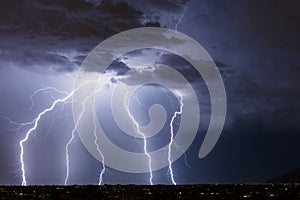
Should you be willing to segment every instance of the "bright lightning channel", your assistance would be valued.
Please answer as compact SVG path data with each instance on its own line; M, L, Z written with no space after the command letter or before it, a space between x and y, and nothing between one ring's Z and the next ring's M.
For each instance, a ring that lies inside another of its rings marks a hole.
M7 118L7 119L10 123L19 126L16 130L20 131L21 128L28 125L33 125L33 127L27 131L25 136L19 143L21 151L20 154L20 159L22 175L22 186L26 186L27 185L26 174L24 158L24 143L27 142L32 132L34 132L38 126L39 123L42 117L47 113L53 110L57 104L65 102L72 97L75 91L83 86L85 83L75 89L70 93L63 91L57 89L53 87L48 87L36 90L31 96L30 94L31 105L29 109L30 110L32 109L34 105L34 101L33 99L38 93L43 92L47 92L52 91L56 92L60 94L64 94L68 95L63 98L55 100L50 107L39 113L38 117L37 117L30 122L22 123L15 122ZM66 184L69 176L69 155L68 148L74 138L76 128L79 122L79 120L78 119L78 123L76 123L75 127L72 132L71 138L66 145L66 157L67 173L65 181L65 185ZM102 177L105 171L104 158L101 152L97 143L97 136L95 135L96 138L95 143L96 147L97 145L97 150L101 156L102 158L103 168L100 175L99 180L99 185L102 184ZM91 97L94 93L87 97L87 98ZM81 112L84 113L84 110ZM80 116L79 119L81 118Z
M65 152L66 166L66 175L64 183L64 185L68 185L67 184L69 178L70 170L69 171L70 167L69 154L69 147L73 140L74 140L75 136L75 132L79 122L79 121L78 119L73 130L72 131L70 140L68 141L65 148ZM82 116L83 112L82 111L79 117L80 118Z
M69 177L70 171L70 166L69 151L69 147L70 145L73 141L75 137L75 133L82 118L82 117L86 110L86 108L85 106L88 99L91 98L98 92L103 88L101 87L90 94L81 102L83 106L82 105L82 110L80 113L78 118L76 122L73 131L72 129L71 137L66 145L65 149L66 167L66 175L65 179L64 184L67 185ZM94 118L94 123L95 127L94 130L95 140L94 142L96 146L97 150L101 157L103 162L102 163L103 168L100 174L99 180L98 184L101 185L103 180L103 178L102 178L105 171L104 158L104 157L101 151L97 142L98 138L96 132L96 125L95 112L93 116Z
M130 118L135 125L136 127L137 133L142 136L143 140L143 144L144 154L147 156L148 160L149 176L150 174L149 181L150 185L153 185L153 176L152 165L151 167L152 163L152 159L149 153L148 154L147 145L147 139L145 134L140 130L140 126L138 122L135 120L133 116L129 110L129 107L126 107L127 112Z
M94 143L96 147L97 151L100 156L102 160L102 169L99 176L98 185L101 185L103 182L103 176L105 172L106 169L105 164L105 159L103 154L102 153L98 144L98 138L96 130L97 132L97 122L95 116L96 116L95 111L96 110L93 110L93 114L94 118L93 122L94 124L94 134L95 138Z
M173 125L174 121L177 116L182 114L183 106L184 106L183 102L183 98L180 94L176 94L179 96L180 100L180 107L179 111L175 111L174 114L171 119L170 124L170 141L168 147L168 154L169 170L170 174L172 183L175 185L177 184L174 178L174 175L172 167L171 152L171 148L173 144L174 134L174 129Z
M50 107L39 113L38 117L33 120L32 123L35 125L27 131L25 137L19 143L21 151L20 155L20 159L22 174L22 186L26 186L27 185L26 176L25 166L24 159L24 144L28 139L32 132L35 131L38 125L40 120L44 115L50 111L52 111L58 103L61 103L66 101L73 96L74 92L74 90L65 97L64 98L55 100Z

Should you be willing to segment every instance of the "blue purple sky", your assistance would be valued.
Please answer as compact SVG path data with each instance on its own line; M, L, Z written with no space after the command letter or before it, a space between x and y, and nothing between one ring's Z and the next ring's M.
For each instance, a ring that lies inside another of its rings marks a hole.
M8 119L18 122L29 122L56 99L64 95L53 92L39 93L34 97L35 103L31 110L30 95L39 88L52 87L67 91L72 90L81 63L91 50L102 41L115 34L129 29L147 26L159 26L173 29L177 26L179 31L191 37L201 44L214 60L222 76L227 93L228 109L225 126L219 141L211 153L203 159L197 157L208 123L204 115L209 115L209 100L207 90L198 91L200 110L204 113L196 139L183 157L176 161L173 165L176 181L181 184L190 183L230 183L263 182L300 166L299 152L300 148L300 27L300 2L296 0L256 0L248 1L226 0L147 0L143 1L101 0L12 0L0 2L0 166L0 184L10 185L21 184L19 155L20 151L18 143L30 127L26 126L20 129L14 124L10 123ZM54 111L45 116L27 144L25 157L28 180L29 184L63 184L65 173L64 149L74 125L72 114L72 103L56 106ZM89 154L77 136L70 148L71 165L70 184L97 184L97 179L101 169L101 164ZM144 52L133 52L128 56L142 63L145 57L157 59L179 70L195 84L203 85L201 78L192 71L180 69L185 63L175 56L167 53L154 55L145 50ZM148 174L128 174L108 168L104 176L104 183L111 184L147 184ZM154 172L154 184L171 184L167 168ZM117 68L128 64L121 59L114 63Z

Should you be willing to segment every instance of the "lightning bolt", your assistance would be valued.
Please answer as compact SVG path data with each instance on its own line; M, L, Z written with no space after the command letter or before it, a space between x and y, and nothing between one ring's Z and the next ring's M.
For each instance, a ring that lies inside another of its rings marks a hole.
M33 107L35 103L34 102L34 98L37 94L41 92L45 92L47 93L51 91L53 91L59 94L63 94L66 95L70 94L68 92L59 90L53 87L46 87L44 88L38 89L35 91L34 92L34 93L29 96L29 97L31 101L31 106L29 107L29 111L32 110Z
M184 159L186 167L191 168L191 167L188 162L187 159L187 157L185 151L177 144L173 141L173 144L177 150L182 152L184 156ZM170 101L171 102L171 106L174 110L175 108L173 102L170 97L167 93L165 93ZM178 97L183 98L181 95L177 94L177 96L180 96ZM179 124L174 121L174 122L172 123L177 125ZM183 104L182 105L183 107Z
M74 89L73 91L63 98L55 100L50 107L46 109L40 113L38 115L33 121L29 123L24 123L27 124L33 124L33 127L31 128L26 132L25 136L19 143L21 151L20 154L20 159L22 175L22 186L26 186L27 185L26 176L25 166L24 157L24 143L28 141L29 137L33 131L35 131L42 117L47 113L53 110L57 104L62 103L66 101L73 96L74 92Z
M24 126L34 125L31 129L26 132L25 138L24 138L19 142L20 150L20 159L22 175L22 185L25 186L27 185L24 158L24 143L28 140L31 133L35 131L37 127L39 122L43 116L44 115L48 112L53 110L56 105L61 102L65 102L66 100L72 96L72 94L71 93L70 96L68 96L63 99L59 99L53 103L50 107L39 114L38 117L29 122L25 122L21 123L20 122L16 122L6 117L4 117L9 123L18 127L11 129L19 133ZM29 109L31 111L35 103L34 98L37 94L41 92L45 92L47 93L50 91L57 92L57 93L69 95L69 94L68 92L59 90L53 87L48 87L40 89L34 91L34 93L30 95L31 105ZM48 135L50 130L53 125L53 124L56 119L54 119L51 123L50 128L49 128L45 137ZM61 111L60 114L61 116Z
M98 138L96 130L97 132L97 122L95 118L94 119L93 121L94 125L94 134L95 138L94 143L96 147L97 151L100 156L102 160L102 169L100 173L99 178L98 185L101 185L103 181L103 176L105 172L105 170L106 170L104 157L102 153L98 144ZM95 112L95 108L93 111L94 115L95 116L96 116Z
M38 126L40 121L44 115L51 111L55 108L57 104L66 102L67 100L71 98L76 90L82 87L85 83L75 89L70 93L63 91L57 89L53 87L48 87L36 90L31 96L30 94L31 104L29 111L33 108L34 104L34 98L38 93L43 92L54 91L61 94L66 94L65 98L60 98L54 101L50 107L46 109L39 113L37 117L30 122L22 123L15 122L7 118L7 119L10 123L19 126L16 130L20 131L21 128L28 125L33 125L33 127L29 129L26 133L24 138L19 142L20 150L20 159L22 175L22 186L27 186L25 165L24 156L25 151L24 150L24 145L28 140L31 134L36 130ZM82 113L75 125L75 127L72 132L71 137L71 138L66 145L66 157L67 173L65 181L65 185L66 184L69 176L69 151L68 153L69 146L73 140L75 136L75 132L81 118L81 117L85 110L85 106L84 108L81 113ZM102 170L101 175L101 181L102 179L102 175L104 174L104 170ZM94 93L90 94L86 99L90 98ZM98 147L99 152L101 153Z
M92 97L103 88L103 84L101 88L99 88L87 96L86 97L82 102L82 109L76 122L73 131L72 129L71 137L66 145L65 149L66 167L66 175L65 179L64 184L67 185L69 177L70 171L70 166L69 151L69 147L73 141L75 137L75 133L82 118L82 117L86 110L86 106L85 106L88 99ZM94 118L93 123L94 121L94 133L95 139L94 143L97 149L97 151L101 157L103 162L102 163L102 167L103 167L99 177L99 180L98 185L101 185L103 180L103 175L105 171L104 157L101 151L97 142L98 138L96 132L96 124L97 120L95 117L95 111L93 111L94 113Z
M19 126L18 130L25 126L34 125L26 133L24 138L19 142L20 150L20 159L22 174L22 186L27 186L25 165L24 156L24 145L28 140L30 136L37 128L41 119L49 112L53 111L57 104L65 102L72 97L76 89L75 89L70 93L63 91L57 89L52 87L46 87L48 88L39 89L34 92L30 97L32 103L30 108L31 110L34 105L33 97L40 92L48 92L49 90L54 91L61 94L66 94L65 98L60 98L54 101L51 106L39 113L37 117L30 122L24 123L18 123L8 120L15 125ZM82 110L75 124L71 134L71 137L66 145L65 149L66 161L66 175L64 183L67 185L69 177L70 169L69 148L75 137L76 131L84 113L86 111L85 104L89 98L91 98L96 92L101 90L101 88L86 97L82 104L83 105ZM183 104L183 99L181 95L177 95L180 97L180 110L175 112L170 122L170 135L171 133L170 142L168 148L168 154L169 170L171 177L172 182L175 186L177 184L174 179L174 175L172 165L171 148L173 144L174 132L173 124L175 119L178 115L182 114ZM149 175L150 173L149 182L153 186L153 173L151 165L152 160L147 147L147 138L145 134L140 130L140 126L138 122L134 118L130 111L128 106L126 109L130 118L136 127L137 133L142 136L143 140L143 146L144 152L148 159ZM97 121L94 117L94 134L95 138L94 143L100 156L102 159L102 168L101 172L99 176L99 180L98 185L101 185L103 182L103 176L106 170L104 161L104 157L102 153L98 144L97 130L96 125ZM80 85L78 89L84 85ZM136 100L140 103L138 99Z
M38 116L30 122L22 123L14 122L8 118L4 118L10 123L19 127L16 130L19 132L21 128L26 126L33 125L26 133L24 138L19 142L20 150L20 159L22 175L22 187L27 185L25 165L24 156L25 151L24 150L24 145L28 140L30 136L37 128L41 119L49 112L53 111L57 104L64 103L74 95L75 91L83 87L83 86L90 81L86 81L81 85L77 88L72 90L69 94L68 92L59 90L53 87L48 87L36 90L30 97L31 103L29 110L33 110L32 109L35 103L34 98L38 93L43 92L55 92L59 94L67 95L63 98L60 98L54 101L49 108L47 108L38 114ZM70 171L69 148L71 144L75 137L75 133L77 129L81 119L86 109L85 106L86 101L90 98L95 94L101 90L104 85L103 83L102 87L96 90L92 93L87 96L84 101L82 101L83 108L75 124L71 134L71 138L68 141L65 148L66 168L66 175L64 183L67 184L69 177ZM98 152L102 159L102 168L101 172L99 176L99 180L98 184L101 185L103 182L103 176L106 170L104 162L104 157L102 153L98 144L98 138L96 132L96 120L94 117L94 123L95 127L94 132L95 138L95 142L94 142Z
M47 138L50 133L51 130L55 123L59 118L63 118L64 117L66 121L66 117L69 115L64 114L66 115L62 115L62 114L64 110L63 109L65 108L62 108L57 117L56 117L52 120L46 133L46 134L42 137Z
M180 23L181 23L188 8L188 1L186 1L184 5L184 8L178 20L175 24L175 31L177 32L178 31L178 27Z
M74 140L75 136L75 132L79 123L79 121L78 119L75 125L75 128L72 130L71 137L67 143L65 148L65 152L66 166L66 175L64 183L66 186L69 178L70 170L70 166L69 162L70 164L69 155L69 147L73 140ZM79 117L79 118L81 117L83 112L82 111Z
M129 110L129 107L126 107L127 112L130 118L135 125L136 127L137 133L142 136L143 140L143 144L144 154L147 156L148 160L149 176L149 181L150 185L153 185L153 173L151 163L152 163L152 159L149 153L148 154L147 143L147 139L145 134L140 130L140 126L138 122L135 120L133 116ZM128 90L125 87L123 88L126 90ZM140 103L139 99L138 102ZM135 98L137 99L136 96Z
M169 171L171 178L172 183L175 185L177 184L174 178L174 175L172 167L172 161L171 152L171 148L173 144L174 134L174 129L173 125L174 121L177 116L182 114L183 106L184 106L183 102L183 98L180 94L176 94L179 96L180 100L180 107L179 111L175 111L174 114L171 119L170 124L170 142L168 146L168 157L169 167Z

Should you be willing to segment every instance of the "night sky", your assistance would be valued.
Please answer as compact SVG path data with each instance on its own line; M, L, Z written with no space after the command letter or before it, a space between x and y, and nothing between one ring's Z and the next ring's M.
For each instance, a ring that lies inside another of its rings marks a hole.
M132 65L138 65L150 60L172 66L183 74L196 87L201 113L200 127L195 139L185 155L173 163L175 178L178 184L211 183L236 183L263 182L292 170L300 166L300 57L300 0L146 0L142 1L126 0L11 0L0 2L0 185L18 185L22 183L19 157L20 151L19 142L31 126L26 125L21 127L12 121L19 123L30 122L44 109L48 107L58 98L62 98L65 94L50 90L31 96L36 90L47 87L54 87L62 91L72 91L80 65L92 49L104 40L120 32L139 27L152 26L174 29L191 37L203 46L213 59L223 78L227 96L227 113L225 125L221 137L212 151L203 159L198 159L198 152L209 124L210 106L209 95L201 77L191 70L189 64L168 52L158 52L147 49L131 52L114 62L109 68L119 76ZM30 137L25 146L25 156L28 184L63 184L66 174L64 149L74 127L71 99L64 104L59 105L42 119L37 129ZM70 176L68 184L97 184L102 165L86 150L77 134L70 147ZM108 168L103 176L105 184L148 184L148 174L131 174ZM167 167L154 172L154 184L172 184ZM140 147L113 134L109 137L121 147L133 151L141 151ZM99 106L98 119L105 118L112 121L111 112L107 108L101 94L98 94ZM168 105L164 95L147 89L139 91L140 96L155 96L159 103ZM163 134L161 140L153 140L151 148L155 149L168 142ZM113 130L114 123L105 123L105 130ZM149 119L146 117L140 121L146 124ZM178 102L172 106L178 108Z

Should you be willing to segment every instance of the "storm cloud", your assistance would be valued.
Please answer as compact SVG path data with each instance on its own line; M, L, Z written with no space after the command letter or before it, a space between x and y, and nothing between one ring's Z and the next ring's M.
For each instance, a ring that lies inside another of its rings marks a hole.
M262 182L272 177L279 175L299 166L300 94L300 2L296 0L254 0L248 1L226 0L148 0L142 1L120 0L11 0L0 2L0 83L1 101L0 108L1 116L6 116L21 122L32 119L54 99L47 94L39 94L36 105L32 111L27 111L31 104L29 97L37 88L52 85L61 89L71 90L77 73L83 61L95 46L110 37L125 30L148 26L156 26L175 29L189 36L202 45L214 61L222 77L226 89L228 106L225 128L216 147L207 158L200 160L196 156L209 123L210 107L210 97L204 82L191 65L177 55L168 52L145 49L130 52L115 60L107 70L120 79L130 69L137 69L145 63L164 64L173 67L187 78L197 91L201 113L200 129L191 148L187 152L186 158L192 168L185 167L185 158L181 158L173 165L180 183L213 183ZM48 139L29 147L36 160L30 167L32 183L43 184L56 184L62 182L61 178L64 173L64 163L63 150L72 128L73 119L68 118L65 123L59 120L58 125L54 126ZM16 171L18 167L18 152L12 148L24 132L15 133L6 118L1 118L0 123L0 154L0 184L18 184L19 180L14 179L12 171ZM79 141L74 151L79 155L72 159L79 164L74 166L72 183L92 184L95 178L94 172L98 170L98 163L89 154ZM145 183L144 174L133 177L111 169L107 183ZM156 172L161 178L158 183L170 183L164 170ZM44 133L50 125L47 120L54 114L45 119L38 132ZM49 156L58 155L48 167L46 157L39 153L44 152ZM55 149L51 148L55 143L59 148ZM51 172L48 178L45 172ZM118 80L111 79L112 84ZM71 112L71 108L67 107L67 111ZM60 107L55 113L60 113Z

